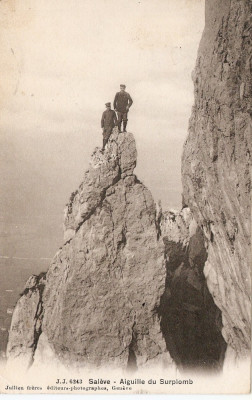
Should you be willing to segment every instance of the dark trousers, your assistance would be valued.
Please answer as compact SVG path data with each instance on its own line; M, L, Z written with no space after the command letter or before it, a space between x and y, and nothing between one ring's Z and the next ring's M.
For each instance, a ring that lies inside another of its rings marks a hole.
M118 123L118 125L121 125L122 121L127 122L128 118L127 120L127 114L129 113L125 112L121 112L117 111Z
M120 132L121 130L121 124L123 120L123 129L125 132L126 128L128 119L127 118L127 114L129 113L125 112L121 112L117 111L118 123L118 127Z
M106 144L108 141L113 129L113 125L112 127L110 126L108 127L104 127L103 130L103 149L104 149Z

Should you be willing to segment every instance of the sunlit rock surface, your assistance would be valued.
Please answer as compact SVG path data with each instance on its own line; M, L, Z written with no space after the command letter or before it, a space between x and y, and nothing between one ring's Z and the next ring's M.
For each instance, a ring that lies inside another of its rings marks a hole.
M166 273L164 260L163 241L159 239L156 218L156 208L150 192L136 177L133 172L136 162L136 154L135 141L131 133L118 134L116 128L104 152L97 148L91 158L90 166L79 188L71 197L65 213L65 244L57 253L46 275L46 283L43 295L43 321L41 330L43 343L48 343L58 359L65 365L83 366L87 365L94 366L110 365L125 368L135 368L155 364L166 365L172 362L162 335L158 313L160 299L164 291ZM43 358L43 352L48 353L48 346L43 346L38 338L36 347L29 350L33 358ZM12 328L9 341L9 357L16 354L13 350L14 333ZM31 301L23 296L16 307L24 313L23 304ZM27 315L27 319L31 325L34 321Z
M32 365L34 355L41 332L43 312L43 304L42 297L45 284L45 273L41 273L39 276L33 275L29 278L25 286L25 288L14 310L12 318L7 349L7 355L8 359L13 361L17 360L21 364L28 366Z

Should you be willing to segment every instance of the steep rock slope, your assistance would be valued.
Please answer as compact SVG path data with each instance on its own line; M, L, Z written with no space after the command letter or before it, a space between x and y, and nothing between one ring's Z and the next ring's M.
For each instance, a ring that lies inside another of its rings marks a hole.
M252 3L248 0L225 0L221 2L213 0L206 2L206 27L201 42L194 74L195 100L189 127L189 135L184 146L182 161L182 171L184 203L189 206L199 226L203 229L207 242L208 256L204 271L209 289L213 296L215 302L222 311L223 331L224 338L237 357L247 354L250 347L250 319L251 315L250 298L250 265L251 261L250 246L250 179L249 170L251 163L251 87L251 13Z
M29 313L33 314L37 306L22 296L15 310L8 345L8 356L9 360L19 357L16 348L29 348L28 355L24 361L28 365L33 361L45 359L49 353L63 364L78 366L87 365L99 367L105 364L125 368L135 368L153 363L172 363L161 331L157 308L164 290L166 273L164 263L163 242L159 240L156 219L156 208L150 193L143 184L139 182L133 172L136 162L136 150L133 135L129 133L119 134L115 128L104 153L98 149L93 153L89 170L86 172L82 183L76 192L72 194L65 211L65 244L57 253L47 273L45 288L43 292L43 320L39 338L34 336L25 344L15 334L18 316L22 315L23 336L32 337L32 327L27 333L27 327L34 323ZM22 304L28 302L31 310L28 314Z
M30 277L26 283L25 288L15 308L12 319L7 350L7 356L10 356L10 359L15 360L28 367L34 362L34 354L36 350L39 337L41 333L43 313L43 303L42 298L45 285L45 273L41 273L39 276L33 275Z

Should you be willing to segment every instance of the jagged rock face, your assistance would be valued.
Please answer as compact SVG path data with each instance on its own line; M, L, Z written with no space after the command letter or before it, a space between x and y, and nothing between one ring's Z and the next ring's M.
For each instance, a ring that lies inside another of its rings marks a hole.
M189 208L184 208L180 213L164 212L161 219L160 225L165 248L166 267L167 273L165 290L161 300L159 311L161 318L161 328L167 344L167 348L180 369L195 369L220 370L222 367L226 348L226 344L221 334L222 327L220 310L215 305L207 287L203 271L204 266L207 256L203 233L196 223Z
M251 4L249 0L225 0L221 2L209 1L206 5L206 26L200 46L196 67L194 72L195 102L190 122L189 135L185 144L182 160L182 172L184 203L190 207L199 226L203 229L208 245L208 256L204 271L209 289L215 302L222 311L223 335L226 341L239 356L246 354L250 346L250 320L251 316L250 295L250 181L249 170L251 163L251 34L250 28Z
M41 333L43 314L43 309L42 296L45 284L45 273L41 273L39 276L33 275L29 278L25 286L25 288L18 302L13 314L7 350L7 357L13 360L17 360L22 364L29 366L32 365L34 353L36 350L39 337Z
M80 227L96 210L106 197L107 191L117 183L121 179L123 179L127 176L132 176L136 163L137 154L136 150L135 141L132 134L122 135L117 135L113 134L110 138L105 156L97 149L93 154L90 164L90 169L85 173L83 181L77 191L72 193L70 200L65 210L64 233L64 238L66 242L73 237Z
M136 162L136 149L133 134L118 134L115 128L104 153L98 149L93 153L89 168L80 187L71 196L65 211L65 244L57 253L45 277L31 277L16 307L9 336L8 353L9 362L17 359L25 366L55 363L70 367L96 367L109 366L134 369L156 365L174 367L174 361L179 368L209 368L217 370L221 368L226 345L221 334L222 325L219 310L214 303L207 288L203 270L207 255L203 236L188 207L179 213L165 212L156 208L150 193L142 183L138 181L133 172Z
M98 148L93 154L89 168L79 189L72 195L65 214L65 244L56 255L47 273L45 288L43 294L43 314L42 333L36 346L34 359L43 359L43 354L53 351L56 358L65 365L84 366L94 366L111 365L124 368L163 362L171 362L161 330L157 309L164 291L166 275L162 240L158 240L158 231L156 221L156 208L150 193L143 184L139 182L133 172L136 161L136 150L133 135L129 133L119 134L114 130L103 155ZM18 307L26 314L23 304L31 300L21 297ZM14 332L11 328L9 357L13 348Z

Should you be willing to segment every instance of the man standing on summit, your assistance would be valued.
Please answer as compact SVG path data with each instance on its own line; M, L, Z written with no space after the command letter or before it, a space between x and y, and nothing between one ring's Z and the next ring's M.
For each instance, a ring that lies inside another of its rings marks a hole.
M123 83L120 86L120 92L116 93L113 105L114 105L114 109L117 113L118 119L118 124L119 132L121 132L121 124L123 120L123 132L126 132L127 120L128 122L127 116L129 109L132 105L133 101L130 95L125 91L126 87Z
M105 148L106 143L107 143L110 136L114 127L117 125L117 119L116 114L114 110L111 110L111 103L109 102L105 104L106 108L107 109L103 112L101 120L101 127L103 130L103 145L102 150L106 149Z

